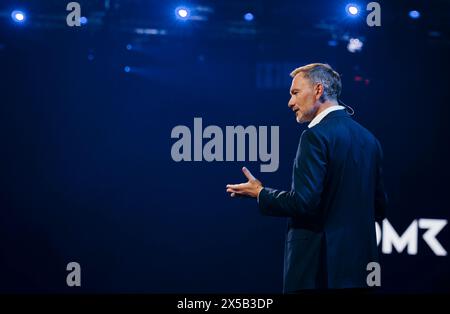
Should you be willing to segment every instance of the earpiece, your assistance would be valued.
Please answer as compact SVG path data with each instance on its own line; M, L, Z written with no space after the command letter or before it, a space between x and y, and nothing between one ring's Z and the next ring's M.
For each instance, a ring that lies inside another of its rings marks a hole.
M337 101L342 104L345 108L346 106L346 110L351 116L354 115L354 109L351 107L347 105L342 101L340 100Z

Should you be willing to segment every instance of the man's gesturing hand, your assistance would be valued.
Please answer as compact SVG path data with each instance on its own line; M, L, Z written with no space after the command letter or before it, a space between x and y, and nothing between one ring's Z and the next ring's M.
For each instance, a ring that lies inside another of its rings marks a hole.
M242 170L244 174L248 180L248 182L239 184L230 184L226 185L227 192L231 193L230 197L240 196L244 196L256 198L259 194L259 193L263 188L262 183L254 177L246 167L243 167Z

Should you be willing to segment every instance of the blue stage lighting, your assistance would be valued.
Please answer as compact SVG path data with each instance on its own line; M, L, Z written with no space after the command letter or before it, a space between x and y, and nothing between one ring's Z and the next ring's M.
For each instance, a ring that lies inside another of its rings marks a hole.
M175 10L177 18L180 19L184 20L188 18L189 16L189 10L185 7L179 7Z
M124 72L129 73L131 70L132 69L128 66L125 66L124 68Z
M358 15L359 11L359 9L357 5L353 4L348 4L346 7L346 11L350 16L354 16Z
M328 41L328 46L335 47L339 44L338 43L337 40L332 39Z
M80 17L80 23L83 25L87 24L88 20L87 18L83 16L84 17Z
M348 43L347 48L349 52L354 53L358 51L361 51L363 46L363 42L360 39L356 38L350 38L349 42Z
M19 10L14 10L11 14L11 18L12 18L14 22L18 23L22 23L26 20L26 16L24 12Z
M126 47L127 50L132 50L132 45L131 44L127 44Z
M413 19L417 19L420 18L420 12L416 10L413 10L409 12L409 17Z
M246 13L244 16L244 18L245 20L250 22L251 21L254 19L254 15L253 14L249 12L250 13Z

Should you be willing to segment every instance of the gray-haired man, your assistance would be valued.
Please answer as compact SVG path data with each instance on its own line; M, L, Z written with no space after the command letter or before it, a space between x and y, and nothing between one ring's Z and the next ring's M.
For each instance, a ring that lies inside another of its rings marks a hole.
M369 131L353 120L338 102L341 89L340 75L327 64L313 63L296 69L290 74L293 78L290 92L291 96L288 105L295 114L298 123L309 122L308 128L302 133L293 167L292 186L291 191L281 191L266 187L245 168L242 169L249 182L227 186L227 191L233 197L238 195L258 198L258 206L263 215L289 217L285 246L284 281L283 292L290 293L305 289L318 289L367 288L367 264L379 261L374 222L384 219L387 199L384 190L382 176L382 151L379 142Z

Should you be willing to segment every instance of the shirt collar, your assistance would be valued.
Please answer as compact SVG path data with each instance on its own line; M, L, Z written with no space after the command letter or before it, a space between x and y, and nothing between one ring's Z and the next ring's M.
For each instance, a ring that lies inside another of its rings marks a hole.
M328 114L333 111L345 109L345 107L338 105L334 105L324 110L319 114L315 116L313 120L309 123L308 128L311 128L316 125Z

